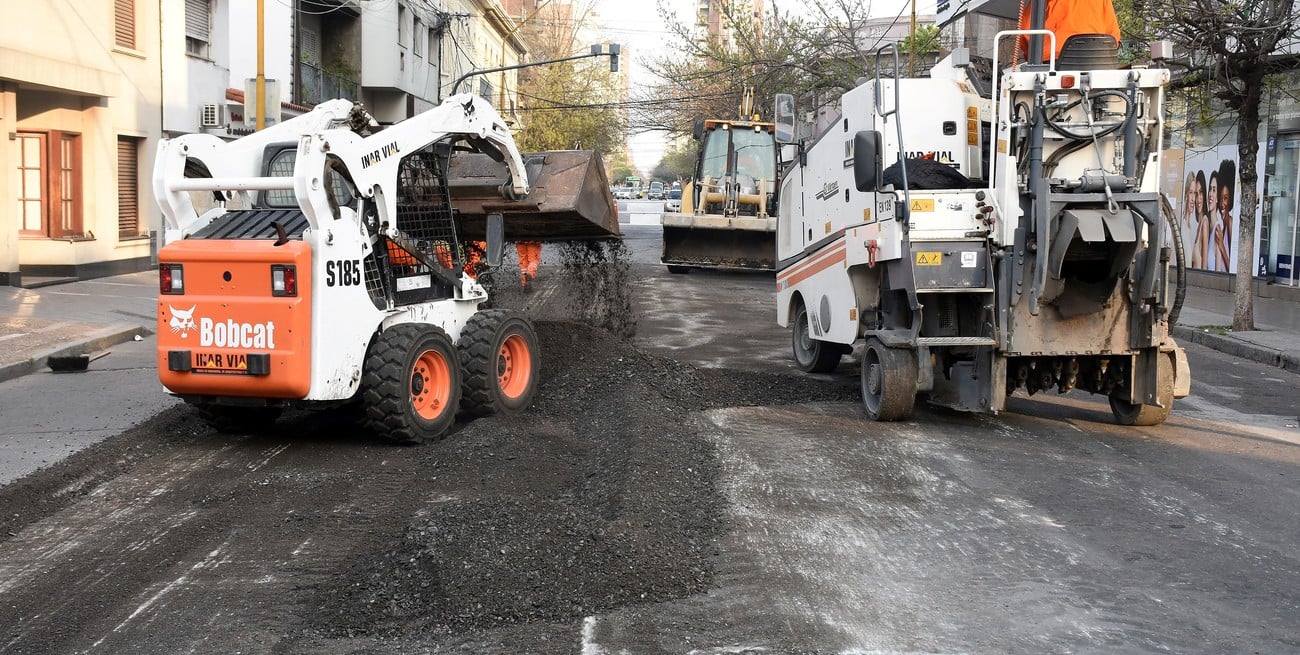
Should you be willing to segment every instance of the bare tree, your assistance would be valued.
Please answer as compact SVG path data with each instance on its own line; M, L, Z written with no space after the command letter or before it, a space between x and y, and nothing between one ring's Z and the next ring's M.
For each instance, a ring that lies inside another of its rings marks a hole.
M799 97L801 106L816 109L833 102L870 69L875 42L867 38L864 29L870 16L870 4L855 0L809 0L796 15L773 8L756 24L750 3L740 0L722 5L722 18L731 35L729 43L704 38L692 26L671 18L668 24L676 42L676 54L650 61L647 67L663 81L632 103L631 123L635 129L664 131L676 135L689 133L696 119L737 117L739 102L745 86L752 87L760 107L776 93L792 93Z
M1257 157L1261 98L1269 76L1295 67L1294 58L1284 65L1280 55L1297 44L1297 19L1295 0L1182 0L1178 2L1146 2L1135 0L1125 9L1136 17L1146 17L1151 36L1170 39L1188 52L1186 83L1210 82L1211 94L1237 115L1237 142L1240 170L1241 203L1236 236L1238 247L1233 324L1233 330L1254 330L1252 277L1255 270L1254 236L1259 212Z

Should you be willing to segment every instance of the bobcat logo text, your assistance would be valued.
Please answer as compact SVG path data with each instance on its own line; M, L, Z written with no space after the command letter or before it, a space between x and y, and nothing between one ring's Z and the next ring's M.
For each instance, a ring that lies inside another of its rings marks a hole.
M260 323L246 323L228 319L224 321L215 321L211 318L201 317L196 320L193 315L197 306L193 306L187 310L178 309L169 305L172 316L169 322L170 329L174 333L180 334L181 338L188 338L190 332L198 332L200 347L222 347L256 349L275 349L275 323L271 321Z

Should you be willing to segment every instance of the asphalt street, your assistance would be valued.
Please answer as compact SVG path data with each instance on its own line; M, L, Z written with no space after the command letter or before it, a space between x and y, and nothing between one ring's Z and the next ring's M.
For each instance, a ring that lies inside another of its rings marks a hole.
M547 622L456 633L341 634L323 629L313 598L386 539L412 539L406 523L483 492L434 484L457 476L420 459L446 460L464 445L455 434L437 447L395 449L330 430L328 419L292 418L274 433L224 437L199 431L189 408L171 406L150 369L152 338L115 349L115 366L77 375L36 374L4 383L4 414L44 402L67 415L69 399L102 398L116 422L141 424L117 436L87 427L78 438L42 434L38 419L25 429L50 443L46 462L98 439L98 445L0 490L9 512L0 541L0 652L305 652L646 653L1300 653L1300 518L1300 424L1294 398L1300 375L1191 344L1187 346L1195 382L1165 424L1140 429L1115 426L1105 399L1082 394L1015 396L1000 416L969 415L921 407L910 421L888 424L867 422L858 401L751 403L723 398L679 420L706 436L719 475L713 483L725 503L707 591L654 602L627 602ZM777 388L805 379L789 359L789 335L774 324L771 274L702 271L672 276L658 262L658 228L627 224L639 328L631 344L655 357ZM857 362L850 358L816 380L851 390L858 384ZM562 313L561 295L542 287L533 297L539 312ZM526 566L515 541L502 537L501 566ZM563 442L552 425L537 432L538 446ZM622 429L635 432L640 424L629 414ZM548 248L541 280L555 261Z

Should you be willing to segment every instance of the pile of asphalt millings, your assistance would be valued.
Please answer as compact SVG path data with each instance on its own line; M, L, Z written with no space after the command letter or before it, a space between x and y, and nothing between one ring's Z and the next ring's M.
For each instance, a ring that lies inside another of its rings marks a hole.
M486 634L536 637L537 626L570 624L586 616L627 606L685 597L708 589L714 576L710 561L723 530L724 502L717 485L719 466L712 443L695 418L696 411L716 407L852 400L854 389L813 379L693 367L644 353L605 330L578 322L537 322L541 362L539 391L532 407L522 413L474 420L441 442L408 451L428 478L413 482L409 521L400 537L358 555L329 588L318 589L312 619L318 631L334 637L366 636L383 639L463 639Z

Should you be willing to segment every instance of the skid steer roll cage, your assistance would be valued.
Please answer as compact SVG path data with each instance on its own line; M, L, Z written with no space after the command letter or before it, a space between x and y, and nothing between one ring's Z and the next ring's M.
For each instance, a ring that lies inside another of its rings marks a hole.
M530 190L522 158L503 120L488 102L470 93L452 96L435 108L365 136L348 126L359 117L372 126L374 121L350 100L333 100L320 104L310 112L230 143L208 134L190 134L164 141L158 150L152 188L163 210L165 221L164 244L188 236L216 218L220 213L198 214L188 192L211 191L222 203L241 193L249 206L253 206L249 191L292 190L312 232L322 230L341 217L326 178L327 168L341 164L345 175L355 187L358 195L375 203L382 225L387 225L390 238L398 238L396 181L402 157L449 138L466 140L475 149L507 164L510 179L501 187L502 198L511 200L524 198ZM262 176L262 159L267 145L289 141L299 143L292 177Z

